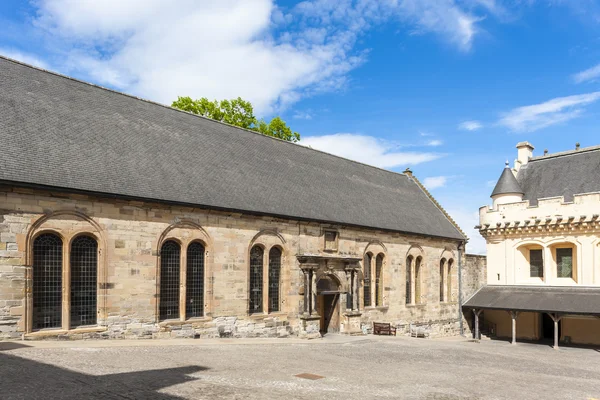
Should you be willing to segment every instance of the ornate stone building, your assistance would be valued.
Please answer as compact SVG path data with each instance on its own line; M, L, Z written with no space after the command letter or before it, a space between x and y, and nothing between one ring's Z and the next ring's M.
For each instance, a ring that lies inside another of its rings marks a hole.
M512 171L507 164L492 194L493 206L480 208L480 231L487 241L487 285L466 302L466 307L473 310L478 320L483 318L485 326L493 326L497 336L512 337L513 344L518 339L553 341L556 348L559 342L600 345L600 146L581 148L577 145L575 150L533 157L533 146L527 142L517 144L518 156Z
M374 320L396 324L427 323L434 335L456 334L460 323L459 275L466 236L409 171L402 174L386 171L149 102L6 59L0 58L0 135L2 146L0 162L0 338L80 337L196 337L287 336L316 337L326 332L364 333Z

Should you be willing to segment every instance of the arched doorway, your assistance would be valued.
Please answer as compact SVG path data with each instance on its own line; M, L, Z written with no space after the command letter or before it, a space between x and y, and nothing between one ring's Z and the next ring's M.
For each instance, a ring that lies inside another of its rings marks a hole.
M321 317L320 326L320 331L322 335L329 333L340 333L340 285L336 278L327 275L320 278L317 283L317 311Z

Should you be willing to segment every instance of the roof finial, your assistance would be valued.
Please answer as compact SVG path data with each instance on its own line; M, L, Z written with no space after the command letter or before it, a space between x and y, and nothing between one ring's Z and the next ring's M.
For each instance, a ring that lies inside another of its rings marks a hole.
M412 171L411 169L407 167L404 171L403 173L408 176L411 177L412 177Z
M505 162L505 168L509 168L509 162L507 159Z
M576 144L576 150L579 150L580 148L580 144L578 141Z

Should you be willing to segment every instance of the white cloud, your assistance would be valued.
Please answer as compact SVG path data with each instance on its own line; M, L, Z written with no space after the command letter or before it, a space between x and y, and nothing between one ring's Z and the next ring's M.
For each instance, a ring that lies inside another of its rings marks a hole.
M403 152L395 151L398 146L371 136L347 133L339 133L330 135L306 137L301 138L300 144L343 157L378 167L388 169L398 167L404 168L408 166L430 161L437 159L443 156L442 154L426 152Z
M429 190L435 189L438 188L443 187L447 184L448 177L444 176L437 176L435 177L428 177L423 180L423 185Z
M500 119L499 124L505 126L514 131L523 132L530 132L573 119L581 115L584 110L583 106L596 102L600 97L600 92L593 92L591 93L555 98L542 103L533 105L516 108L507 113Z
M470 49L482 18L472 15L475 10L490 11L494 1L467 7L455 0L368 0L354 1L314 0L302 2L290 9L279 8L272 0L180 0L175 8L171 2L164 0L37 0L31 3L37 8L33 24L45 34L44 39L57 58L66 60L60 69L68 73L160 102L170 104L179 94L193 97L228 98L240 96L254 103L258 115L282 109L307 96L343 88L348 82L347 74L366 60L366 52L357 49L357 40L373 25L396 19L418 34L432 33L465 51Z
M429 141L428 140L427 145L430 146L434 147L441 146L443 143L443 141L438 139L434 139Z
M312 116L311 112L307 111L302 111L298 110L294 112L293 117L295 119L300 119L311 120L313 116Z
M39 67L40 68L47 69L49 68L47 63L38 57L34 55L16 50L3 48L0 48L0 55L28 64Z
M468 120L470 121L465 121L459 124L458 128L462 130L475 131L481 129L483 126L479 121L475 120Z
M572 76L573 81L576 83L580 83L588 81L593 81L600 77L600 64L599 64L580 72L573 75Z

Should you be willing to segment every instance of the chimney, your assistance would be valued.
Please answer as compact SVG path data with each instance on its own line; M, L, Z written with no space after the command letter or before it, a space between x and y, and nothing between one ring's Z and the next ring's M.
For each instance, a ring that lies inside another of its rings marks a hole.
M576 144L576 151L580 150L580 144L578 141Z
M412 177L412 172L410 168L406 168L403 172L403 174L407 175L408 177Z
M518 172L523 165L527 164L529 160L533 155L534 146L526 141L524 142L519 142L516 146L518 151L517 156L517 160L515 161L514 168L515 172Z

